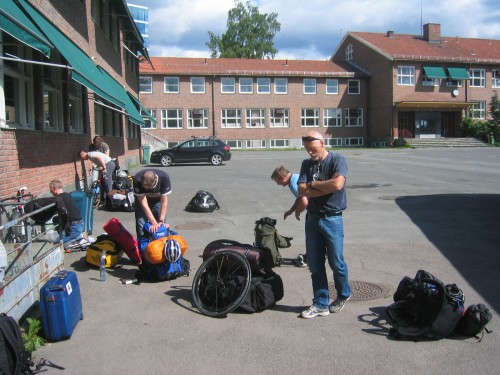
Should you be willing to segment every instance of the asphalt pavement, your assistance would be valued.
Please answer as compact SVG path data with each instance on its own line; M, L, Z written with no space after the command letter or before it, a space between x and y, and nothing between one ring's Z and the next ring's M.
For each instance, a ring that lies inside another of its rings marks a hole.
M283 278L285 295L277 305L259 313L230 313L224 318L211 318L200 314L192 302L191 287L194 274L202 262L201 255L206 244L218 238L253 243L255 221L265 216L278 219L277 228L281 234L293 237L292 247L280 250L283 257L291 259L304 252L304 224L290 217L284 222L283 214L294 202L288 188L278 187L269 177L276 166L283 164L292 171L298 171L302 160L307 157L306 151L233 151L232 160L216 167L208 164L176 165L163 169L171 176L172 192L169 197L168 222L189 242L186 257L191 263L191 275L171 281L123 285L119 278L133 279L137 269L125 256L116 268L108 271L106 282L99 282L99 270L86 266L83 251L65 255L65 268L76 272L80 284L84 314L70 339L45 345L35 352L35 359L45 358L66 369L47 368L47 374L283 374L328 373L351 374L497 374L500 367L500 342L499 338L500 286L500 148L451 149L348 149L339 151L347 157L349 172L347 181L348 207L344 213L345 231L345 255L355 296L340 313L312 319L302 319L297 316L311 304L312 288L308 269L286 264L274 270ZM446 283L455 283L465 292L466 305L484 303L493 311L493 318L488 327L493 331L479 342L474 338L455 337L429 342L397 341L389 337L384 313L400 280L405 276L413 277L419 268L429 271ZM184 208L199 189L214 193L221 209L210 213L190 213ZM116 217L134 234L134 213L95 211L93 235L99 235L108 219Z

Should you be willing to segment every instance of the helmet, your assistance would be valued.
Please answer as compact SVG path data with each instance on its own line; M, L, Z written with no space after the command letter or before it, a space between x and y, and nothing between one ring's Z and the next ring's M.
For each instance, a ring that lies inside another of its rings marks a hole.
M167 240L165 243L164 250L165 258L170 262L175 262L180 258L181 254L181 249L179 244L176 240L170 239L172 240Z
M122 170L121 170L117 173L117 177L122 178L127 178L128 176L126 172Z
M173 240L177 241L180 246L182 256L184 256L188 248L187 242L185 238L179 235L170 235L165 238L168 240Z

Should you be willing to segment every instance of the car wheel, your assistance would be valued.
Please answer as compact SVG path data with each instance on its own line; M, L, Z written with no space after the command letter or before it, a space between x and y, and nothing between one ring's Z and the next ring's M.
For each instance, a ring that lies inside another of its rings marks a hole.
M161 157L160 162L162 166L168 166L172 165L173 161L173 158L169 155L165 155Z
M214 154L213 156L212 154L210 161L212 165L217 165L215 166L222 164L223 158L220 154Z

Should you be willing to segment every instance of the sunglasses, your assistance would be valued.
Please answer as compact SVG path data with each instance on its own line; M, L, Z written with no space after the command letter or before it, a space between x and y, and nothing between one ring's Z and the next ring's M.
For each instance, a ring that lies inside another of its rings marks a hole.
M322 139L313 137L311 136L304 136L303 138L302 136L302 141L305 142L311 142L317 140L322 141Z

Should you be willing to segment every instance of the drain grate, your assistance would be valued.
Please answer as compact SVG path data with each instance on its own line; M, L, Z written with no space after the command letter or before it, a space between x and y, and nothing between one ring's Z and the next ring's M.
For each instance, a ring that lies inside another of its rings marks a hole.
M384 297L387 293L386 288L376 284L366 282L358 281L350 281L350 285L352 290L352 294L351 301L369 301ZM330 282L328 286L329 291L331 300L335 299L337 295L333 282Z
M213 227L213 224L205 222L186 222L186 223L175 226L175 229L186 230L199 230L208 229Z

